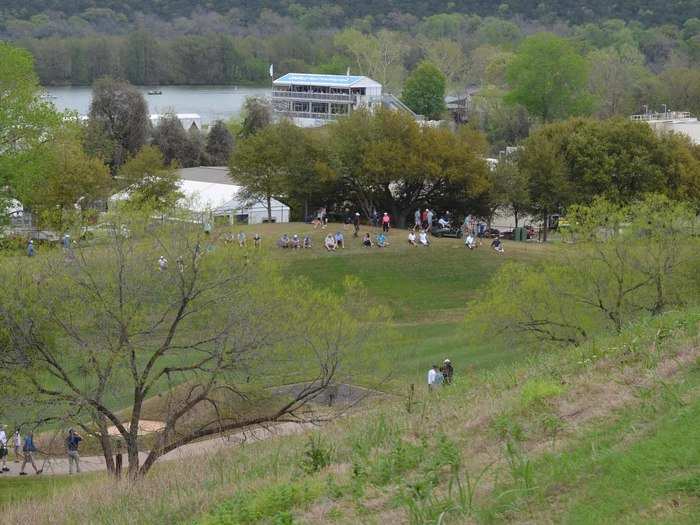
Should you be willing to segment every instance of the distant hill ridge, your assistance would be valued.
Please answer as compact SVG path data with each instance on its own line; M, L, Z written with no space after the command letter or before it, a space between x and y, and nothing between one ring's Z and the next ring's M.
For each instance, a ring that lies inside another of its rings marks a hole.
M189 0L75 0L68 2L64 0L4 0L0 5L0 28L10 17L25 20L43 13L63 13L66 17L79 16L88 20L113 15L103 9L108 9L123 19L133 20L144 15L170 20L180 17L188 17L195 11L212 11L222 14L229 13L233 8L238 12L233 15L252 22L257 20L262 10L267 9L280 15L298 17L310 10L319 16L319 20L338 19L346 20L370 16L382 19L390 19L391 15L399 13L416 16L420 18L446 12L485 15L520 15L530 18L558 18L577 23L613 18L628 20L638 20L646 24L657 25L664 23L674 23L681 26L688 18L700 17L700 2L692 0L620 0L616 2L605 0L505 0L459 0L453 1L435 0L337 0L331 3L319 0L210 0L205 3Z

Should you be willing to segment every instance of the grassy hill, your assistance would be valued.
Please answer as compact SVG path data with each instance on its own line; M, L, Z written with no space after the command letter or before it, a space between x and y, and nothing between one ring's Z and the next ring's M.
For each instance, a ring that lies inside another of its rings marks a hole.
M414 396L377 406L305 435L289 436L225 450L208 457L164 463L135 489L96 476L62 489L60 483L29 506L25 503L4 506L3 516L6 523L196 523L200 524L443 523L695 523L700 507L700 449L696 446L700 435L700 310L693 309L638 322L616 337L600 337L586 345L463 376L451 387L430 395L421 388ZM5 491L12 480L2 480Z

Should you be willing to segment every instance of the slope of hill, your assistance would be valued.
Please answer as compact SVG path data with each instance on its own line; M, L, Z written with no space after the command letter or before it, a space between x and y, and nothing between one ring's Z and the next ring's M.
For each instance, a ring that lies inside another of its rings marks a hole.
M221 452L201 461L163 464L136 489L95 478L31 502L5 506L3 516L6 523L189 523L212 524L431 523L694 523L700 507L698 471L700 428L700 309L691 309L637 322L618 336L599 338L587 345L541 356L530 361L459 377L453 386L431 394L421 389L390 405L367 410L304 436L293 436Z

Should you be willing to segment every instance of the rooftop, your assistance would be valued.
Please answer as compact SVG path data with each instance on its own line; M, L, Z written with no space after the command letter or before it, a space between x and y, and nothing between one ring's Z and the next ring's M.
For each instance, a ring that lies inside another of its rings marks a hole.
M272 82L276 85L308 85L334 87L356 87L379 86L377 82L367 77L363 76L330 75L322 74L308 74L288 73Z
M177 171L181 180L220 184L235 185L230 177L228 167L193 167L191 168L183 168Z

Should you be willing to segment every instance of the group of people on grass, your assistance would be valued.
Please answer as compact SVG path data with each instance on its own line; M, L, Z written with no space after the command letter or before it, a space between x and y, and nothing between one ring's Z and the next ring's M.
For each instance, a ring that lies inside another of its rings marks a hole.
M14 450L14 463L21 463L19 475L28 475L25 471L27 464L30 464L37 475L43 473L43 468L38 468L35 461L35 456L38 450L34 441L34 436L31 430L22 438L19 428L15 430L11 438L7 438L6 425L0 425L0 475L11 471L8 466L9 448L11 444ZM69 474L73 474L74 471L80 474L80 457L78 451L79 444L84 439L79 434L70 428L65 440L65 446L68 458Z
M454 370L452 365L450 359L445 359L440 367L436 364L432 366L428 372L427 377L428 389L432 391L444 385L449 385L453 382Z

